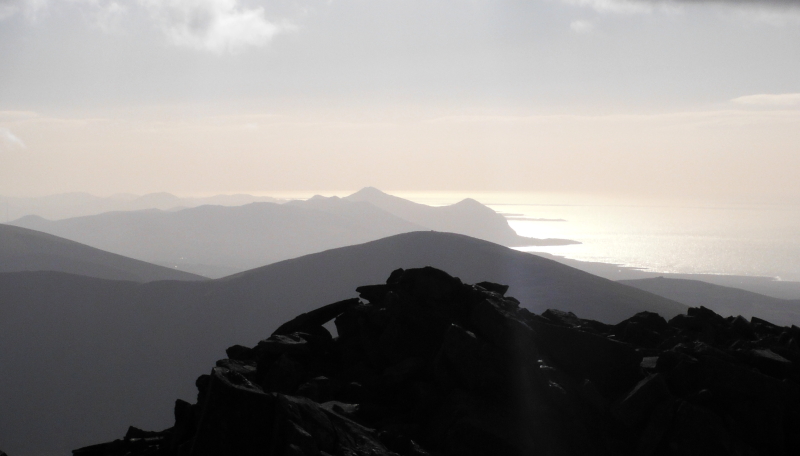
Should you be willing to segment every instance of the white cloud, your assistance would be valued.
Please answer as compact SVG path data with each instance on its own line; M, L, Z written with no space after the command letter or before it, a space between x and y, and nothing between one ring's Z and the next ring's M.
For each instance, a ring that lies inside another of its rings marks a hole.
M600 12L608 12L626 14L648 13L653 11L653 6L651 2L632 0L561 0L565 3L578 6L588 7Z
M262 46L269 42L275 35L290 28L289 26L272 22L266 19L264 7L243 7L238 0L139 0L159 25L170 41L175 45L218 53L239 51L248 46Z
M35 19L39 12L47 6L48 0L0 0L0 20L6 19L19 13L24 14L27 18L31 20Z
M594 29L594 25L591 21L585 20L576 20L570 23L570 29L575 32L581 34L586 34L591 33Z
M91 6L90 16L94 25L104 32L109 33L119 30L122 22L128 12L128 6L122 4L116 1L90 0L72 0L90 4Z
M0 148L7 149L22 148L26 147L23 141L21 140L10 131L6 128L0 128Z
M242 0L137 0L125 2L116 0L61 0L58 6L71 5L83 8L91 22L104 32L116 31L131 8L141 8L150 19L155 22L170 42L177 46L218 53L237 52L247 47L265 45L277 34L293 28L290 24L268 20L262 6L245 6ZM34 20L39 13L51 6L58 5L52 0L0 0L0 20L23 13L29 20Z
M718 5L742 12L748 16L757 16L758 20L771 23L778 22L782 24L786 22L785 16L795 16L800 8L800 0L560 0L564 3L591 8L599 12L606 12L626 14L649 13L654 11L673 12L683 11L683 6L710 5Z
M773 107L778 106L800 106L800 93L789 93L785 94L759 94L739 97L731 100L731 102L744 105L765 106L769 106Z

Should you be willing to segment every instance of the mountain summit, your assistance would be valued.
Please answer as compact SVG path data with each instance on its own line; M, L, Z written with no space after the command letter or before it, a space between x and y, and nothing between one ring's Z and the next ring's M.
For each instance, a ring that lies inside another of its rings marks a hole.
M452 205L437 207L417 203L387 194L373 187L367 187L343 199L350 201L366 202L394 215L408 221L435 231L458 233L511 247L531 245L561 245L576 244L580 242L564 239L537 239L520 236L509 226L505 217L470 197Z
M701 306L668 321L653 312L641 312L613 326L552 309L538 315L520 307L518 300L505 294L510 287L486 281L471 286L435 268L394 270L385 283L358 287L359 297L336 302L292 318L254 346L231 345L210 372L197 378L197 402L175 401L173 426L157 433L130 427L123 439L72 451L75 456L218 456L328 456L537 455L580 456L792 454L800 453L800 381L798 328L781 328L759 319L724 318ZM322 325L334 321L337 338Z
M64 454L67 450L114 438L128 425L166 428L172 420L172 401L176 396L188 401L196 395L192 381L223 355L224 348L233 344L253 345L296 315L312 311L321 304L349 298L358 285L382 282L396 268L410 269L431 266L446 270L470 283L489 281L511 285L509 290L530 312L541 313L552 307L613 325L643 310L670 317L686 312L687 306L532 255L459 234L423 231L401 234L368 243L329 250L273 264L221 279L191 282L163 281L144 283L100 279L56 272L0 273L0 347L0 366L11 366L0 374L0 448L11 454Z

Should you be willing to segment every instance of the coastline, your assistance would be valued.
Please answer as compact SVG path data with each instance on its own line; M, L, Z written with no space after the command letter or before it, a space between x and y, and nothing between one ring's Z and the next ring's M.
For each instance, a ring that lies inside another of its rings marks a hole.
M682 279L703 281L717 285L741 289L768 296L781 299L794 300L800 299L800 281L782 281L776 280L772 277L716 274L669 273L648 271L640 268L608 263L581 261L543 252L525 252L543 257L613 281L645 279L660 277L672 279Z

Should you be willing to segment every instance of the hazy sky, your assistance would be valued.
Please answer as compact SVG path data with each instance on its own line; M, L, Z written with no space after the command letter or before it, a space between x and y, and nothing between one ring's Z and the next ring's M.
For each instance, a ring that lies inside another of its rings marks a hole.
M736 199L800 198L800 0L744 1L498 0L278 0L0 0L0 195L38 195L70 191L98 193L170 191L179 194L357 189L370 184L386 190L551 191Z

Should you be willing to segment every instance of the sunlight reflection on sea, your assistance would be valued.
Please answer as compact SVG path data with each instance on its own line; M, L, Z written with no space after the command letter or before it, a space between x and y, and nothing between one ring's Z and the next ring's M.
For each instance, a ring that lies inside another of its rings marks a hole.
M675 201L653 201L578 195L502 193L475 194L457 193L394 193L399 196L422 203L436 205L451 204L465 197L471 197L506 215L510 225L522 236L541 238L561 238L581 241L580 245L537 247L523 247L518 250L549 253L572 259L618 264L658 272L727 274L775 277L780 280L800 281L800 206L691 203ZM547 221L530 219L561 219L565 221Z

